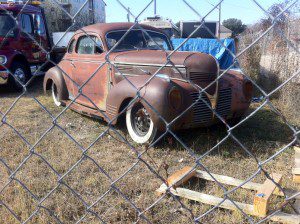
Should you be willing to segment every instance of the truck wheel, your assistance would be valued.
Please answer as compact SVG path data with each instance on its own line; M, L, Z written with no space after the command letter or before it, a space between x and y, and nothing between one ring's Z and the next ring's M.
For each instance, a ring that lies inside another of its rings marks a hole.
M157 129L154 125L153 121L152 121L150 116L146 109L145 109L141 103L136 103L131 107L127 109L126 116L126 124L128 132L130 136L135 142L140 144L151 143L155 138L157 134Z
M21 84L25 85L28 80L30 75L30 71L27 65L21 62L14 62L12 65L12 70L11 72L13 73L14 77L10 76L9 79L9 84L14 88L18 90L20 90L24 87ZM16 80L17 78L18 80L18 81Z
M52 97L55 105L59 107L63 105L62 104L58 94L58 90L57 87L53 81L51 88L52 96Z

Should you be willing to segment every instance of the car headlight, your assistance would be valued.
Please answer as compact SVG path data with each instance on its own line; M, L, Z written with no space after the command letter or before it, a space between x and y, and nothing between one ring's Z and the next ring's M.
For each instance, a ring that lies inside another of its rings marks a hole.
M5 64L7 63L7 57L3 55L0 55L0 64L4 65Z
M247 101L250 101L253 95L253 84L249 81L248 80L244 82L243 89L245 97Z
M174 87L170 90L169 95L169 99L170 105L171 105L173 109L178 110L179 110L182 104L182 97L181 93L179 89L175 87Z

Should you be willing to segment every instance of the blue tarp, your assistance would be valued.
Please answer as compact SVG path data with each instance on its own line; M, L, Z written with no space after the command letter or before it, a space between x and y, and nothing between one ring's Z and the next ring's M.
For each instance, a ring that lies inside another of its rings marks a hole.
M179 48L179 51L193 51L211 54L212 55L219 61L221 70L222 69L226 69L232 65L233 63L233 58L229 52L224 48L218 40L214 39L202 39L190 38L184 45ZM231 52L235 54L235 44L234 39L221 39L221 41ZM187 39L179 38L171 38L172 42L175 49Z

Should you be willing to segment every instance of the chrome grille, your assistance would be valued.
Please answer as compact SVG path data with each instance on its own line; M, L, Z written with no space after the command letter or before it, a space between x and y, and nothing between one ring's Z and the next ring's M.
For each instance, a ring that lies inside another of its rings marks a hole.
M216 74L207 73L195 72L190 72L189 77L190 81L191 81L203 88L205 88L213 82L214 82L216 78ZM215 93L216 87L216 83L215 83L210 86L210 87L206 89L206 92L212 95Z
M212 110L210 109L211 105L210 101L206 95L207 94L202 94L201 97L201 99L199 99L199 93L197 92L193 93L191 93L191 96L193 100L193 103L197 102L193 107L193 115L194 113L193 123L198 125L205 124L211 121L212 119ZM207 103L207 104L205 103L206 101ZM202 101L204 100L205 102Z
M228 89L223 89L219 91L219 95L217 104L216 111L222 118L226 119L229 114L230 114L231 108L232 95L232 91L229 87Z
M216 76L217 75L205 73L194 72L190 72L190 80L194 82L211 82L215 80Z

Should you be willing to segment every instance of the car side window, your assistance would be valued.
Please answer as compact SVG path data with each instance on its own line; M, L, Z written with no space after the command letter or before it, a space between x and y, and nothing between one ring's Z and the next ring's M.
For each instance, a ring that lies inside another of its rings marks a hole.
M34 20L35 28L37 31L39 35L44 35L46 32L44 21L42 16L38 14L34 16Z
M83 36L81 37L80 37L77 44L76 51L79 54L99 54L103 53L103 49L101 41L97 37L93 36Z
M68 53L70 54L73 53L75 46L76 41L77 40L73 39L70 44L68 49Z
M95 47L95 54L102 54L104 52L102 42L98 39L100 38L94 37L95 43L96 44Z
M26 14L22 14L21 17L21 23L22 31L29 34L33 34L32 17L30 15Z

